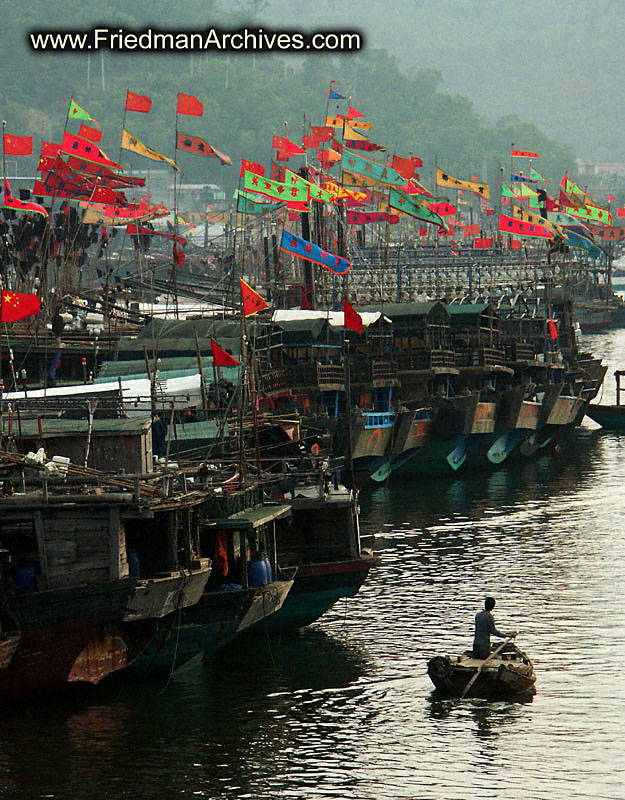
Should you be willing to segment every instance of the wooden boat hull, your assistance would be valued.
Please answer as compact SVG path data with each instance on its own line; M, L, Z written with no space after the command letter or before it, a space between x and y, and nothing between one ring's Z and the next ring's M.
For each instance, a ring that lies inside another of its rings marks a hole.
M534 696L536 679L532 663L526 654L513 645L508 645L497 657L489 659L486 663L480 659L475 659L466 654L458 657L446 656L436 656L428 661L428 674L437 690L443 695L449 697L461 697L466 688L479 670L478 676L471 685L466 697L494 698L529 697Z
M625 406L592 404L589 404L585 410L586 415L603 427L608 430L625 430Z
M294 577L293 586L280 609L275 613L251 627L249 631L260 632L264 631L277 632L300 628L313 623L325 613L340 599L354 596L364 582L372 566L379 564L379 559L364 557L337 562L300 565Z

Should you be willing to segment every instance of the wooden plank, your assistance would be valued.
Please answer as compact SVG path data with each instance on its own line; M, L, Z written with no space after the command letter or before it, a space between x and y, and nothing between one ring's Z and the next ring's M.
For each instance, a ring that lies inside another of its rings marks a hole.
M109 578L114 581L120 578L120 568L121 555L120 550L120 516L118 507L112 507L109 512L108 537L109 559ZM124 540L124 556L126 556L125 549L125 537ZM124 559L127 565L127 558Z

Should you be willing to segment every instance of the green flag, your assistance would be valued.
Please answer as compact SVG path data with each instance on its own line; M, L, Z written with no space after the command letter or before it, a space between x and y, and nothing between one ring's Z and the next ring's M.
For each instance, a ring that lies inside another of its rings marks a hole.
M72 96L69 109L67 114L68 118L72 118L91 121L98 125L97 121L92 117L81 107L76 103Z
M245 170L243 181L243 186L245 190L265 195L273 199L282 200L288 202L300 202L307 203L309 199L309 189L308 184L302 185L289 185L263 177Z
M389 205L394 208L403 212L415 218L425 222L438 225L448 231L448 227L443 218L426 206L420 204L404 192L391 189L389 193Z

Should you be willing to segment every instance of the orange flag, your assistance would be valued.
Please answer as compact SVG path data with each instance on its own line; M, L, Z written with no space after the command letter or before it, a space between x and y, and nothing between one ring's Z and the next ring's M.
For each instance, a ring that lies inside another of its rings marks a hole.
M240 278L241 289L242 295L243 313L245 317L255 314L269 307L266 301L244 281Z

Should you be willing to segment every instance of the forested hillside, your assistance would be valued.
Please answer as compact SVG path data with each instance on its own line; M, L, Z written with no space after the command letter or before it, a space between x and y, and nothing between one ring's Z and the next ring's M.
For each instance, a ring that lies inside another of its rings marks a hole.
M296 57L234 53L181 55L146 53L131 55L112 52L57 54L33 53L25 36L30 29L89 29L96 24L140 30L150 24L163 28L201 30L211 25L231 27L254 22L252 10L225 11L213 0L189 0L176 6L163 0L111 1L105 8L92 0L69 0L60 7L36 0L27 5L1 0L0 79L3 87L0 109L9 133L31 134L55 141L61 135L71 95L97 119L104 131L102 146L113 158L118 156L126 88L153 98L151 114L128 114L125 127L151 147L173 157L174 151L175 104L177 91L196 95L204 104L204 117L185 117L184 131L201 136L232 158L234 167L220 166L217 160L177 154L187 180L219 182L232 189L238 180L237 164L241 156L268 163L272 133L285 134L297 142L305 123L322 124L330 79L335 79L337 88L353 95L353 103L372 123L371 137L396 152L421 156L424 160L423 180L430 183L435 162L466 177L475 174L492 182L498 180L500 168L509 169L510 143L540 152L542 174L558 182L563 171L572 167L576 153L564 140L549 139L543 127L521 120L521 115L508 115L497 120L469 99L472 93L450 94L443 90L451 54L434 67L432 58L418 66L418 49L423 47L425 31L414 32L415 57L411 66L384 50L369 47L357 55ZM293 16L283 15L281 28L296 28ZM146 167L145 160L135 157L134 166ZM412 32L404 27L404 37Z
M317 0L313 3L303 3L299 0L269 0L265 15L271 22L296 15L300 25L317 27L356 26L366 31L370 45L390 51L407 67L431 67L443 73L445 91L464 93L490 121L512 114L536 124L553 139L571 142L581 160L625 162L625 149L622 133L625 123L620 74L625 27L624 4L619 0L566 0L524 0L515 3L498 0L396 0L392 3L356 0Z

